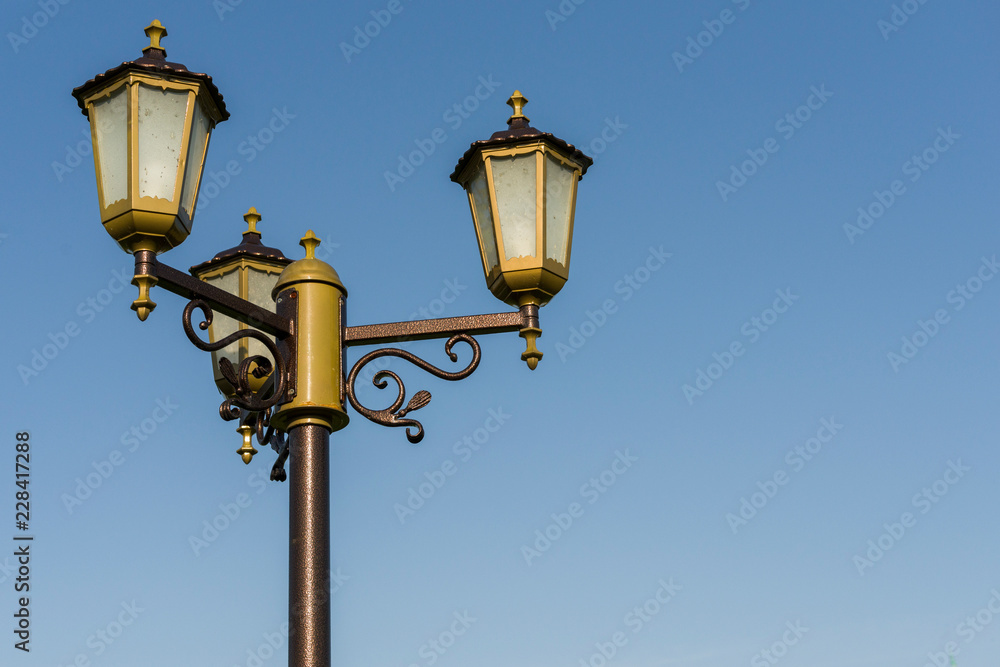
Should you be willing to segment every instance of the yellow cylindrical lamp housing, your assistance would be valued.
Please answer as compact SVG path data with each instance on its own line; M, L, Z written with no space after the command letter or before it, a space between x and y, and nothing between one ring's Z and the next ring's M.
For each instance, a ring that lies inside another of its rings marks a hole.
M208 75L188 71L182 64L166 62L166 52L158 43L167 31L156 21L145 30L152 41L138 60L122 63L72 91L83 113L90 120L101 218L106 230L128 252L149 250L159 253L179 245L190 233L211 130L229 117L222 96Z
M256 226L261 218L254 207L243 216L248 225L240 245L221 252L211 259L190 269L192 275L212 285L252 303L268 311L274 311L275 305L271 294L280 274L292 262L279 249L267 247L261 243L261 235ZM230 398L235 397L235 389L221 373L219 362L220 358L227 358L236 369L247 358L253 356L270 356L263 344L251 338L243 338L238 341L211 353L215 382L221 393ZM214 313L209 329L209 340L214 343L237 331L249 329L248 325L220 313ZM248 377L251 389L256 392L262 388L268 376L256 377L251 373Z
M293 378L288 401L279 405L271 418L271 425L286 432L296 426L307 424L321 425L331 432L339 430L347 425L349 418L344 408L342 361L344 328L343 315L347 293L336 271L327 263L315 258L315 248L321 243L310 230L300 242L306 250L305 258L291 263L280 275L272 293L276 303L278 313L295 320L295 338L294 351Z
M513 306L544 305L561 289L569 274L577 184L593 161L576 148L560 139L531 127L521 111L527 101L518 91L508 101L516 113L508 120L509 130L495 133L489 140L475 142L460 160L451 178L466 189L480 249L487 286L496 297Z

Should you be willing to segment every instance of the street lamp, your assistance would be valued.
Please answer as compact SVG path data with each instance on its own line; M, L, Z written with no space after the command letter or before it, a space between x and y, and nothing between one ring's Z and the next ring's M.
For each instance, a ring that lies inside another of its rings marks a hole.
M408 397L402 379L392 370L380 370L371 378L376 388L385 389L392 378L398 395L388 408L370 409L357 400L356 385L361 369L378 358L394 355L439 378L452 381L466 378L479 366L481 351L474 335L517 331L527 342L522 358L533 370L542 356L534 343L541 333L538 311L561 289L568 276L577 183L593 161L568 143L530 127L522 109L527 99L518 91L507 101L514 109L506 130L471 145L451 176L467 190L487 284L494 295L517 310L492 314L356 326L345 325L347 290L334 268L314 256L320 241L310 229L300 241L306 257L292 262L278 250L264 246L256 226L262 217L253 208L243 217L248 226L241 243L184 273L158 261L157 255L182 243L190 232L209 136L215 125L229 117L221 95L208 76L167 61L160 42L167 30L157 20L145 29L150 42L139 59L121 64L72 91L91 123L102 223L123 249L134 255L138 296L132 307L143 321L155 307L149 292L156 284L189 300L181 318L184 331L195 347L212 353L216 384L224 396L219 412L224 420L238 420L243 443L237 452L247 464L257 452L252 441L279 451L270 478L284 481L286 459L290 467L289 667L324 667L330 665L329 534L329 434L348 425L345 397L359 414L380 425L405 428L408 441L418 443L424 435L423 425L409 414L429 404L432 395L423 389ZM399 348L380 348L362 355L345 376L343 363L346 347L445 337L445 352L453 363L459 360L452 347L461 342L471 347L472 359L464 368L449 372ZM191 321L197 309L203 317L197 328L209 331L209 341L202 340Z

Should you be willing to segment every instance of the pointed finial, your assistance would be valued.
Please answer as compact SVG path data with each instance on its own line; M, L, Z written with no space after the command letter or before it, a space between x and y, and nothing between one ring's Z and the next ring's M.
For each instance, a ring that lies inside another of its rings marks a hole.
M312 230L309 230L299 243L305 249L306 255L305 259L315 259L315 255L314 255L316 247L321 243L320 239L316 237Z
M245 235L250 234L260 234L259 230L257 230L256 225L262 218L258 213L255 207L251 207L243 217L244 221L248 224L248 230L242 233Z
M241 458L245 464L249 465L253 457L258 451L253 447L252 438L254 431L252 427L245 423L243 423L236 429L241 435L243 440L242 445L236 452L240 454Z
M160 44L160 40L168 34L166 29L158 20L154 20L151 24L144 29L146 36L150 38L150 45L143 50L144 54L148 49L156 49L162 51L165 57L166 51Z
M508 124L512 124L516 120L522 119L526 123L530 122L530 119L523 114L523 107L528 103L528 99L523 96L519 90L515 90L512 96L508 99L507 104L512 107L514 113L508 120Z
M537 338L542 335L541 329L534 327L528 327L521 329L519 335L525 339L526 343L526 351L521 355L521 359L526 362L530 370L535 370L539 362L544 354L537 349L536 342Z

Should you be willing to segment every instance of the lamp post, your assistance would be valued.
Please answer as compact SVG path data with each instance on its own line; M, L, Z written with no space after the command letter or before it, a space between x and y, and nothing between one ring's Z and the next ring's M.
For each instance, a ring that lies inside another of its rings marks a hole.
M329 435L349 424L344 398L361 416L381 425L405 428L408 441L418 443L424 435L423 425L409 414L429 404L431 393L421 390L409 397L400 376L388 369L374 373L373 384L383 390L391 378L399 391L389 408L370 409L359 402L355 388L361 369L379 357L399 357L439 378L455 381L469 376L479 366L481 351L474 335L517 331L527 342L522 358L533 371L538 364L539 310L560 290L568 277L577 184L593 160L562 140L531 127L522 110L528 99L516 91L508 101L514 111L505 130L470 145L451 177L467 191L487 285L494 295L517 310L493 314L356 326L345 324L347 291L334 268L314 256L320 241L310 229L300 241L306 256L294 262L261 242L260 215L252 207L244 217L248 226L241 243L184 273L158 261L157 255L179 245L190 234L210 133L229 116L221 95L209 77L167 60L160 41L168 32L157 20L145 29L150 42L139 59L122 63L72 91L91 124L101 217L105 229L135 260L134 283L140 292L132 307L142 321L155 309L150 290L156 285L189 300L182 317L183 330L195 347L212 353L216 384L224 396L219 413L224 420L238 420L243 444L237 451L246 464L255 456L254 440L279 452L270 479L284 481L286 459L290 467L289 578L289 666L321 667L330 665L329 534ZM445 337L445 353L456 363L455 344L464 343L472 349L472 360L463 368L449 372L399 348L382 348L366 353L345 373L343 362L346 347ZM209 331L209 341L202 340L191 321L197 309L202 316L197 328Z

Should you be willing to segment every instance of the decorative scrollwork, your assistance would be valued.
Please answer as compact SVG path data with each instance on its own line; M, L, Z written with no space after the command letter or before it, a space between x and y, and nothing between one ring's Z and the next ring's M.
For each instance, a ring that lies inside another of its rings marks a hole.
M439 378L451 381L461 380L472 374L478 366L481 356L481 351L478 343L470 334L460 333L451 337L445 344L445 351L452 362L457 362L459 356L451 350L456 342L464 342L470 345L474 356L466 368L455 372L447 372L432 365L409 352L396 348L387 348L373 351L361 357L352 368L348 377L346 393L351 404L361 415L376 423L392 427L406 427L406 436L410 443L419 443L424 435L424 428L418 420L404 418L407 414L425 406L431 401L431 394L425 390L417 391L403 409L406 393L405 386L397 374L389 370L381 370L376 373L371 381L376 388L383 389L387 387L386 378L392 378L398 387L398 396L389 407L381 410L372 410L361 405L356 396L355 386L360 371L365 365L378 358L390 356L398 357L413 364ZM411 431L411 427L417 428L415 433Z
M254 330L241 330L214 343L205 342L198 337L192 324L192 316L196 308L200 309L205 319L199 325L200 330L206 330L213 320L213 311L204 300L194 299L185 307L182 320L185 332L193 344L201 350L212 352L219 350L243 338L254 338L264 345L275 361L260 355L251 356L241 362L237 369L226 357L219 360L221 374L235 388L235 396L223 401L219 408L220 416L225 421L240 420L238 431L244 435L243 446L237 451L247 464L258 451L252 447L251 439L255 436L259 445L272 447L279 455L271 471L270 478L277 481L285 481L287 477L284 467L288 454L288 444L286 434L270 425L271 410L284 396L286 381L285 362L273 341L264 333ZM251 389L249 379L251 375L259 379L271 373L273 380L255 392Z
M224 419L235 419L239 417L233 413L233 406L253 412L263 411L277 404L284 396L286 380L286 365L275 344L266 334L252 329L240 330L214 343L206 342L200 339L194 330L192 323L192 317L195 307L202 311L204 321L198 325L201 330L206 330L213 320L214 312L204 300L196 299L189 302L183 312L183 324L184 330L190 341L201 350L212 352L217 351L243 338L252 338L262 343L274 359L273 366L270 359L260 355L250 356L243 360L236 369L228 359L223 358L218 362L223 375L235 389L235 396L225 400L220 408L220 413ZM259 378L271 373L273 369L275 378L274 389L270 397L265 398L252 390L249 381L249 374Z

